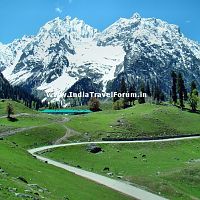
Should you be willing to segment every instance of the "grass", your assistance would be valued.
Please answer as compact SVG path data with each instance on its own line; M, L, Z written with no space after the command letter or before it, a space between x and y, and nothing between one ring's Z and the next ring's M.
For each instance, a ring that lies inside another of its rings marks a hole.
M6 116L1 118L0 119L0 133L13 130L22 128L39 127L52 124L52 123L55 124L59 123L63 121L64 117L59 115L55 116L51 115L46 115L30 109L19 103L14 101L0 101L0 116ZM6 105L9 103L7 102L11 102L13 106L15 111L13 116L15 120L8 120L5 113L6 107ZM21 109L21 113L20 111Z
M107 110L112 110L112 101L104 102L100 101L100 109L104 111ZM69 110L75 110L73 109L78 110L85 110L89 109L89 105L85 105L81 106L78 106L66 108Z
M37 112L24 106L24 105L19 102L14 101L10 100L0 100L0 115L6 115L6 108L9 102L10 103L13 105L15 114L25 113L29 113L32 114L37 113Z
M120 177L123 179L142 186L149 190L174 200L189 199L200 199L200 156L199 152L200 146L200 139L196 140L178 141L161 143L125 144L100 145L104 152L97 154L92 154L87 151L87 146L83 145L81 146L74 146L63 148L58 148L44 154L46 156L58 161L66 163L73 166L80 166L84 169L108 176L107 173L112 171L114 179ZM109 168L109 171L104 171L105 166Z
M0 127L0 132L22 128L28 128L34 126L36 127L32 129L23 131L14 135L7 137L0 141L0 199L11 199L9 200L22 199L18 197L17 198L15 193L26 193L32 196L40 199L63 200L67 199L74 200L99 200L103 199L110 200L125 200L132 199L108 188L83 178L77 176L62 169L49 165L37 160L27 153L27 149L28 149L40 146L52 144L56 140L64 135L67 129L63 125L65 118L58 115L54 116L41 114L26 108L22 105L13 101L12 103L17 112L15 113L20 113L20 108L22 113L29 113L29 115L17 116L18 121L12 122L8 121L5 117L0 119L1 126ZM0 102L1 108L0 115L4 115L4 109L8 102ZM36 188L34 188L20 180L16 177L22 177L30 184L37 184ZM2 168L5 172L1 172Z
M67 126L78 131L82 133L86 133L90 136L91 140L95 140L100 139L104 137L124 138L133 137L156 136L186 134L200 133L200 114L191 113L187 111L182 111L176 107L168 105L164 106L164 105L143 104L145 105L137 105L134 107L123 110L116 111L112 110L80 116L73 116L70 122L67 123ZM83 136L82 140L85 140ZM184 124L187 123L187 126Z
M8 141L0 141L0 152L1 168L8 174L6 175L0 173L0 186L3 190L0 190L0 199L16 199L15 192L10 192L8 187L12 188L16 188L17 192L21 193L25 193L25 190L31 190L31 196L37 196L33 194L38 192L37 197L39 194L40 200L43 196L46 199L59 200L57 199L84 200L99 200L104 199L108 200L113 199L124 200L128 200L129 198L125 196L100 185L94 183L85 179L79 177L73 174L61 169L52 166L39 161L35 159L31 156L24 150L20 148L14 144ZM41 191L37 188L33 188L16 178L20 176L27 180L29 184L37 184L39 188L45 188L45 190Z
M130 199L125 196L95 183L39 161L35 159L27 153L27 149L51 144L57 139L61 137L65 134L67 126L82 133L72 137L70 141L91 140L98 140L104 137L135 137L161 135L169 135L188 133L199 133L200 127L199 121L200 115L181 110L173 106L160 106L147 104L143 105L136 105L135 107L124 110L116 111L112 110L109 103L104 106L103 112L89 114L78 116L69 116L71 121L65 122L65 117L57 115L56 116L40 114L27 108L20 103L12 102L15 109L15 114L26 113L30 115L17 116L18 121L11 122L4 118L0 118L0 132L22 128L36 127L30 130L26 130L6 138L0 141L0 167L8 174L0 173L0 199L17 199L14 192L10 192L9 187L17 189L17 192L23 193L28 189L32 196L37 195L46 199L65 199L86 200L94 200L106 199L113 200ZM57 149L48 154L48 156L74 166L80 165L82 168L102 174L107 176L107 172L102 170L107 166L113 174L113 178L122 177L124 179L143 186L149 190L168 197L171 199L190 199L200 198L199 190L200 184L200 165L197 160L199 157L200 140L192 140L188 141L154 144L114 145L101 145L105 152L100 154L94 155L87 152L85 146L73 147ZM36 183L42 188L48 189L42 192L37 188L32 188L27 184L17 179L18 176L22 176L30 183ZM0 101L0 116L6 115L5 111L8 101L4 102ZM146 158L141 157L146 154Z
M15 143L21 147L26 149L31 148L43 146L47 145L51 145L54 140L55 142L57 138L60 138L65 134L66 130L63 126L58 126L55 124L51 124L51 125L40 127L35 128L27 131L24 131L15 135L8 137L8 140L14 143Z

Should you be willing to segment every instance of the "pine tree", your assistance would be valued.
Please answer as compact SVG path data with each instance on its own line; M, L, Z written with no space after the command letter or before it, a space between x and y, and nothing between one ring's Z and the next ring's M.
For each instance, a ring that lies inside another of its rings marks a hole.
M145 92L145 85L143 81L141 84L141 89L140 90L143 95ZM143 97L139 97L138 102L140 104L144 104L145 102L145 98Z
M187 101L188 99L188 95L187 90L188 89L184 88L184 100Z
M14 109L11 103L8 103L7 108L7 118L11 118L11 115L14 114Z
M157 84L156 83L154 90L154 96L153 97L156 102L156 104L159 104L160 102L164 97L164 95L161 90L160 86Z
M196 89L197 91L197 86L195 81L192 81L191 84L191 89L190 94L192 94L193 90L195 90ZM198 94L198 91L197 92Z
M120 93L126 93L127 91L126 83L125 82L125 78L123 77L121 81L120 88Z
M126 93L127 93L127 88L124 76L121 81L120 88L120 92L121 94ZM124 109L128 107L128 99L125 94L123 101L124 107Z
M189 103L193 112L196 112L199 100L198 93L197 89L194 89L190 95L189 99Z
M149 82L147 82L146 89L145 90L148 97L151 97L152 96L150 88L150 86Z
M131 93L132 94L136 93L135 86L132 84L129 89L129 93L130 97L128 99L130 103L130 105L135 105L135 102L136 98L135 97L131 97Z
M173 70L171 74L172 80L172 99L175 105L176 103L177 105L177 85L176 87L177 83L177 76L175 72Z
M178 91L179 95L180 107L182 108L186 107L184 105L184 89L185 91L184 81L181 73L179 73L178 76Z

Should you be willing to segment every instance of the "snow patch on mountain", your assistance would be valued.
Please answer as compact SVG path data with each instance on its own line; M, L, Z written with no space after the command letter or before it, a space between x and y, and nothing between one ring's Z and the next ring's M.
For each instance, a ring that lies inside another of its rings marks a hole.
M137 78L142 77L149 79L157 76L165 82L169 82L169 74L171 70L182 70L188 77L188 81L194 78L199 79L200 75L200 45L192 40L186 38L181 32L179 27L161 20L153 18L142 18L137 12L129 19L121 18L102 32L88 25L83 21L76 18L73 19L69 16L64 19L57 18L46 23L39 31L37 35L29 37L25 36L21 39L15 40L9 44L0 44L0 69L8 80L14 85L21 85L25 87L45 93L44 97L56 100L62 99L66 90L67 90L78 81L84 78L90 78L95 83L103 85L103 90L106 90L107 82L114 79L122 72Z
M81 78L86 78L90 77L90 72L93 74L99 74L100 78L98 77L93 79L97 84L103 81L103 85L106 85L108 81L115 78L115 74L116 66L122 63L124 59L125 53L121 46L115 47L111 46L103 47L98 47L96 41L89 39L82 39L82 41L77 41L73 43L76 54L69 54L67 57L69 61L69 66L68 71L65 72L59 77L54 81L49 84L45 82L36 89L38 90L45 91L48 97L52 97L57 100L63 98L64 92L68 89L77 81ZM105 86L104 89L105 91Z

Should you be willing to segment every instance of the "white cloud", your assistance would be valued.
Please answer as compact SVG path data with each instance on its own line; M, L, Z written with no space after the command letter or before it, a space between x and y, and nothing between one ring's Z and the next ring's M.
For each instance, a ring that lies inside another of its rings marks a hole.
M54 9L56 10L55 11L59 13L62 13L62 9L58 7Z

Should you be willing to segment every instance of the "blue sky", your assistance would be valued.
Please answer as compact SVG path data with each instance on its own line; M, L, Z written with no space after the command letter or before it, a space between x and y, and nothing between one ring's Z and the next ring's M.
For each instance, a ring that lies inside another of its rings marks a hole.
M59 17L63 18L68 15L74 17L85 20L84 21L97 29L102 30L114 22L121 17L125 17L128 18L132 16L134 12L140 13L142 17L154 17L179 25L183 33L190 38L200 42L200 0L0 0L0 42L5 43L10 42L16 38L20 38L24 35L36 35L40 27L50 20Z

